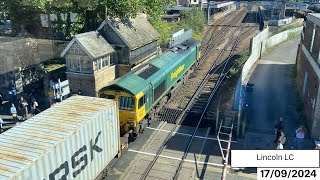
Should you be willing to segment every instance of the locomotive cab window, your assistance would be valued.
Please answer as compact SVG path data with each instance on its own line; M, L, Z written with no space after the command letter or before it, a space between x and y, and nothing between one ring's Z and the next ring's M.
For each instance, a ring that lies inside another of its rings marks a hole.
M140 109L146 102L145 96L146 95L142 96L139 100L138 108Z
M120 96L119 99L119 109L126 110L133 110L134 108L134 99L131 97Z
M115 99L115 96L114 95L102 94L101 93L100 98L113 99Z

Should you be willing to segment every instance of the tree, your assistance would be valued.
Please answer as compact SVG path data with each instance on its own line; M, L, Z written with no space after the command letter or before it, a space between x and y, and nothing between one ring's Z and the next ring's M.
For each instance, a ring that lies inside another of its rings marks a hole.
M48 14L56 14L73 12L78 14L78 23L71 23L70 21L64 22L58 21L53 23L55 27L54 31L60 32L64 32L66 36L70 37L71 32L77 33L96 29L98 24L108 15L111 18L116 18L122 20L126 20L132 17L135 17L137 13L142 12L148 14L151 19L159 19L160 15L165 11L167 6L174 2L171 0L0 0L3 2L9 11L9 15L12 23L13 31L16 34L21 31L21 25L33 27L28 29L34 30L34 34L39 33L36 28L41 28L39 13ZM34 22L38 22L36 27Z

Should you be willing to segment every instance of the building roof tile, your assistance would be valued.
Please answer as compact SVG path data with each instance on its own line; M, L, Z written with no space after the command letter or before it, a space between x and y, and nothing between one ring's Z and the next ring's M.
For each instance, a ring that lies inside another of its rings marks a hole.
M90 32L83 33L75 35L73 39L68 45L65 49L61 54L62 58L65 55L70 48L74 42L77 42L83 49L92 59L96 59L107 55L112 53L115 51L111 46L98 32L94 31L90 31Z
M126 44L130 49L134 49L138 48L155 40L159 39L159 34L147 20L144 14L139 14L134 18L129 18L131 19L127 22L120 22L119 20L109 21L111 20L106 20L102 23L98 29L99 30L108 23Z

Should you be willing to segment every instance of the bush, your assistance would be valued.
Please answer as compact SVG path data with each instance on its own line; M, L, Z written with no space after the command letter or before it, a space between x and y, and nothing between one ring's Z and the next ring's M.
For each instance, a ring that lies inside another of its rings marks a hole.
M199 40L197 41L202 41L202 37L201 34L204 28L206 21L204 11L194 9L190 11L182 11L181 14L181 18L180 22L169 23L163 20L155 19L157 20L150 20L150 21L153 26L158 32L160 35L160 39L158 42L161 46L165 47L167 44L173 32L176 32L182 29L187 30L192 29L193 31L192 35L194 39Z
M206 22L205 18L204 11L199 10L195 9L190 10L192 11L182 11L181 14L182 19L181 20L179 23L182 24L180 25L189 29L194 29L192 30L196 33L194 34L200 34L202 31Z
M169 40L171 35L172 27L169 23L163 20L157 19L159 20L150 21L153 26L157 31L160 35L160 40L159 38L158 44L162 45L166 44Z

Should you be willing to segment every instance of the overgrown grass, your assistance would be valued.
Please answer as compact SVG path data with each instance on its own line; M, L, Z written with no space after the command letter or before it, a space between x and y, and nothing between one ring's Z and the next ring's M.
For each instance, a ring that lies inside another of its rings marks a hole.
M187 30L192 29L193 31L192 35L194 39L195 39L201 42L202 40L202 36L201 34L204 28L206 21L204 12L197 9L194 9L190 11L182 11L181 14L181 20L178 22L169 23L163 20L158 19L156 20L150 20L151 23L154 27L159 33L160 35L160 39L158 42L162 47L166 47L169 41L171 34L182 29Z
M231 81L237 81L240 76L242 68L244 64L248 59L250 55L250 53L248 49L246 50L241 52L235 60L235 64L234 65L230 70L228 76L227 74L227 78Z
M276 28L271 31L272 33L272 35L274 35L287 30L295 28L300 27L303 25L303 19L298 19L296 20L292 23L288 25L284 26L281 26Z
M262 57L264 57L268 54L273 50L277 48L279 46L286 42L293 40L299 37L300 36L300 32L293 32L295 33L290 33L287 39L273 46L266 48L267 49L263 52Z

